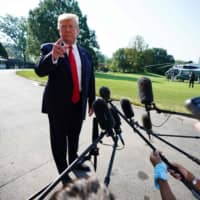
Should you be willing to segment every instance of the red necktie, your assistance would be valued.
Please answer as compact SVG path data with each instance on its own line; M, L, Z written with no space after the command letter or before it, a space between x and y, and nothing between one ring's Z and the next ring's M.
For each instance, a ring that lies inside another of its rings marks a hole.
M72 101L73 103L77 103L80 99L79 84L78 78L77 69L75 58L72 50L72 46L67 47L69 48L69 54L68 54L71 70L73 82L73 88Z

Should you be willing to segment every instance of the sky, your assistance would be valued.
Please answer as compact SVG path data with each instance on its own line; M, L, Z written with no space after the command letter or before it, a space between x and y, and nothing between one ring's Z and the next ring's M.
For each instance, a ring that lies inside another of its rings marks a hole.
M165 48L169 54L173 55L176 60L182 60L186 61L191 60L194 62L199 62L200 54L200 24L198 23L200 18L200 0L78 0L79 6L82 12L82 14L87 16L88 27L96 32L97 40L100 46L100 51L109 57L118 49L127 47L136 35L141 35L150 48ZM38 6L39 0L0 0L1 5L0 16L7 14L11 14L15 16L28 16L29 9L33 9Z

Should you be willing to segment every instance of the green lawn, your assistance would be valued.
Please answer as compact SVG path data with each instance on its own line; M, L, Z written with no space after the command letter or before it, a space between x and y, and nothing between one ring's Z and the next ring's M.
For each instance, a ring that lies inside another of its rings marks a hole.
M125 97L130 99L132 103L137 105L141 105L138 95L138 89L137 82L138 78L145 76L151 79L152 83L154 97L154 101L159 108L164 109L181 112L189 112L185 109L184 104L185 100L196 96L200 96L200 84L195 83L195 88L188 88L188 82L176 82L166 81L165 77L153 74L148 73L142 74L135 74L113 73L104 73L96 72L96 91L98 96L100 87L105 86L110 88L112 98L118 100ZM35 74L33 70L22 70L17 72L17 74L37 81L46 82L47 78L40 78Z
M44 78L39 77L35 74L34 70L30 69L31 70L20 70L16 71L16 74L32 80L38 81L42 83L45 83L47 81L47 77L42 77Z

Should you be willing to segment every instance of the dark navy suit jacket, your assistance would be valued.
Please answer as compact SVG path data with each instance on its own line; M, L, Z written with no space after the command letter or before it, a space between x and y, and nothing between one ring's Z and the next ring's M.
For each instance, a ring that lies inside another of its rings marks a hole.
M38 63L35 67L35 71L37 75L42 77L48 75L48 80L43 95L42 112L51 114L52 113L58 112L66 113L70 112L70 107L72 104L71 99L73 88L73 84L70 67L68 58L66 53L63 58L59 58L57 64L53 64L51 52L53 45L52 43L48 43L41 46L41 52L40 59ZM82 72L82 88L81 93L82 113L82 117L85 118L86 109L87 105L88 100L89 109L92 105L92 104L95 99L95 91L94 70L93 63L91 57L85 49L79 46L78 48L81 60Z

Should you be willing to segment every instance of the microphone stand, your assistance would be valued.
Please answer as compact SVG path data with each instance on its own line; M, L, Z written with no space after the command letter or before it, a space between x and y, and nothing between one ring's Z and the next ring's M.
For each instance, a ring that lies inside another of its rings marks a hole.
M179 115L195 119L199 119L195 116L190 114L178 112L168 110L160 109L157 107L155 103L150 104L152 105L145 105L146 111L156 110L158 113L163 113L172 114Z
M156 113L161 113L174 114L183 116L191 118L197 119L196 117L190 114L177 112L167 110L163 110L156 107L155 103L151 103L153 104L145 104L145 109L150 120L150 112L148 111L155 110L158 112ZM200 137L198 136L189 136L179 135L163 134L155 134L159 136L175 137L185 138L200 139Z
M108 186L110 182L110 177L114 161L114 160L116 153L116 152L117 149L119 138L124 147L125 144L121 134L121 130L120 127L116 127L114 128L113 126L114 132L113 131L112 129L108 130L108 136L111 136L114 142L113 148L109 164L106 176L104 180L104 184L108 187ZM118 109L110 102L112 101L105 98L103 98L106 102L110 104L113 109L114 112L119 113ZM122 115L121 112L120 114ZM115 132L115 134L113 133Z
M94 161L93 166L94 164L94 169L96 172L97 168L97 157L99 154L99 147L98 149L97 145L95 145L90 152L89 156L89 161L90 159L90 157L93 156L94 156ZM92 142L94 142L98 136L98 122L95 116L93 119L93 131Z
M90 161L90 157L93 156L94 156L94 164L93 162L95 173L97 169L97 157L99 154L99 149L96 145L90 152L89 159Z
M112 136L112 138L114 142L113 148L110 161L109 164L107 172L107 174L104 180L104 184L108 187L108 186L110 182L110 177L113 165L116 152L116 151L118 144L119 135L116 134L115 136Z
M64 176L70 172L79 162L83 160L84 156L92 150L102 139L106 134L107 131L103 131L97 139L82 152L79 157L74 160L58 177L51 183L46 186L38 192L30 197L29 196L28 200L32 200L36 198L36 197L40 195L40 198L39 196L38 200L42 200L43 199L47 196L49 192L51 192L54 187L55 189L55 187L63 177Z
M164 156L160 154L161 159L168 165L168 168L173 169L180 174L181 178L181 180L180 180L189 190L198 194L199 196L200 194L200 192L196 190L192 184L187 181L186 180L182 174L177 168L178 167L174 167ZM154 152L156 149L143 135L135 126L135 124L139 126L139 124L133 120L132 119L128 119L117 109L116 109L119 115L132 127L133 131L137 133L146 143ZM114 105L110 102L108 102L112 105L110 106ZM143 127L142 127L143 129L145 128ZM148 110L148 107L147 108Z
M158 136L158 134L153 133L152 130L148 130L141 126L137 123L137 126L141 129L146 131L148 135L151 135L155 137L166 144L178 151L190 159L195 162L199 165L200 165L200 160L197 158L193 156L182 150L176 146L164 139Z
M108 102L112 108L113 108L114 112L118 113L121 117L124 117L122 113L120 113L120 112L117 108L112 102L112 100L106 100L107 104ZM121 142L124 147L125 143L121 134L121 130L122 129L118 128L116 129L115 130L116 134L118 135Z
M176 146L170 143L162 138L158 136L152 132L150 130L150 135L152 135L163 142L167 144L171 147L180 152L184 155L188 157L189 159L193 161L199 165L200 165L200 160L197 158L193 156L182 150Z
M143 140L145 140L146 143L154 150L155 150L150 142L139 132L138 131L135 127L135 125L144 130L146 130L145 128L139 125L139 123L135 122L133 121L135 120L130 119L130 121L113 105L111 101L109 101L110 105L115 107L116 110L121 117L134 129L134 132L137 132ZM151 132L153 131L148 131L148 134L149 136L152 135L162 141L178 151L182 153L193 161L197 163L199 166L200 164L200 160L197 158L189 154L172 144L162 138L158 136L156 136L158 135ZM149 105L147 105L146 108L149 112L148 108L149 110Z
M160 134L154 133L158 136L162 136L171 137L176 137L185 138L196 139L200 139L200 136L191 136L179 135L165 134Z
M85 162L87 160L91 160L91 157L94 156L94 159L93 164L95 172L96 172L97 168L97 157L99 154L99 149L96 144L91 150L89 153L89 155L84 157L82 160L82 162ZM93 126L92 124L93 128L92 143L97 139L99 135L98 132L98 122L95 116L93 119ZM101 141L100 142L101 144Z
M149 118L150 119L151 119L149 105L147 104L145 104L145 108L147 113L147 115ZM151 133L150 135L147 131L148 135L150 141L151 139Z
M152 132L152 130L148 130L143 127L141 127L137 122L137 126L142 129L146 131L149 136L150 139L150 135L152 135L158 139L165 143L176 150L180 152L199 165L200 165L200 160L197 158L193 156L182 150L176 146L172 144L160 137L159 136L159 135ZM155 104L153 103L151 104L145 104L145 108L147 112L147 116L148 116L150 120L150 112L148 111L155 109L158 111L159 110L159 114L161 110L160 109L156 108ZM177 114L181 115L183 113L180 113L168 111L165 110L164 112L166 113ZM193 117L193 116L189 114L185 114L185 116ZM179 136L182 137L186 137L184 136Z
M178 170L178 168L174 166L161 154L160 155L161 159L167 164L168 168L172 169L179 173L181 177L181 180L180 180L191 192L195 192L196 194L200 195L200 191L196 190L192 184L193 183L188 182L184 177L182 173ZM135 122L131 119L130 118L130 122L127 118L123 117L126 122L132 127L134 132L136 132L147 144L154 152L156 149L141 133L135 126L133 122ZM139 124L137 123L136 123L137 125Z

